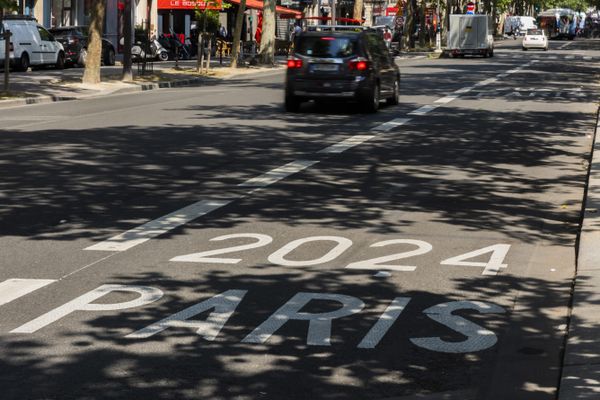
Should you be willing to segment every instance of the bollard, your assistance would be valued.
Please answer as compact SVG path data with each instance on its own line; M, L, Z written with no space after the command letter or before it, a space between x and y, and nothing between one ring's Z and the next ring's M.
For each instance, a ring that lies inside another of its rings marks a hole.
M7 29L3 35L3 38L5 42L5 47L4 70L4 92L9 93L9 81L10 59L10 38L13 34Z

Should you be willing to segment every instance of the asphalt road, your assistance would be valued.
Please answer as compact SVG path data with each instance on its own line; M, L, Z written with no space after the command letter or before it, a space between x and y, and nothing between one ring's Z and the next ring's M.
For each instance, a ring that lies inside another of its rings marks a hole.
M597 112L600 41L551 42L550 52L521 52L518 41L501 42L494 58L401 60L402 103L368 116L349 106L307 104L299 114L282 113L282 73L238 79L222 85L159 91L1 110L0 115L0 150L3 174L0 184L0 390L3 399L553 399L559 382L582 201Z

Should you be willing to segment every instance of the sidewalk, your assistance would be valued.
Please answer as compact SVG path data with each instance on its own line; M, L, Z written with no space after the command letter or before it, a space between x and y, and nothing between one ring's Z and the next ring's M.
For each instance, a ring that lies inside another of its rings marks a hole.
M101 71L102 81L99 85L85 85L81 83L84 68L70 68L62 70L45 69L41 70L24 72L11 72L10 79L10 97L3 97L0 93L0 108L5 108L25 105L82 99L119 93L124 93L182 86L189 86L229 79L246 75L282 70L285 63L285 57L276 57L276 67L255 67L251 66L234 69L229 68L229 59L224 59L221 65L219 59L211 60L211 66L208 73L196 74L196 60L179 61L177 69L174 61L164 62L155 62L148 65L148 69L153 68L144 75L139 73L137 64L133 65L134 82L129 83L121 82L122 66L102 67Z
M600 399L600 393L600 139L599 135L600 123L597 123L587 191L587 197L584 210L584 217L579 242L577 270L572 301L572 309L564 358L562 375L558 400Z

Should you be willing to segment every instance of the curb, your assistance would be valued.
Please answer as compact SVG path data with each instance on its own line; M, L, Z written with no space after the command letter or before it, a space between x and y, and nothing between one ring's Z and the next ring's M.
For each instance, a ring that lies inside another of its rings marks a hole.
M572 295L572 306L563 361L562 374L559 387L558 400L586 399L600 399L600 386L598 382L600 374L600 344L598 337L600 322L600 170L600 119L596 125L583 211L583 218L577 253L577 266Z
M140 92L153 90L183 87L195 86L211 81L206 77L197 77L195 78L185 79L161 82L153 83L134 83L135 86L118 89L103 93L101 92L71 96L49 95L40 95L40 96L6 100L0 100L0 109L29 105L40 104L87 99L94 98L103 97L115 94L122 94ZM250 76L278 71L277 69L269 70L256 71L243 74L234 74L217 79L225 81L233 78L237 78L245 76Z

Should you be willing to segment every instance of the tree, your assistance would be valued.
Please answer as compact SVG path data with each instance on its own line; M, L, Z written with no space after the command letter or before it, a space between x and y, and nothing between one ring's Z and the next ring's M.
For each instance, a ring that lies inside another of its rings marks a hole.
M123 31L124 33L123 62L122 81L129 82L133 81L132 62L132 37L133 31L132 16L132 0L124 0L124 21Z
M101 0L92 2L91 11L91 16L89 28L88 57L87 55L82 82L86 84L98 84L101 80L101 68L102 32L103 25L106 9L106 5L104 0Z
M17 10L18 9L18 5L16 0L0 0L0 17L4 15L4 12L8 12Z
M236 17L235 27L234 29L233 38L230 67L236 68L239 55L240 43L241 36L242 32L244 15L246 7L246 0L240 0L238 11Z
M353 18L360 21L362 20L363 8L363 0L355 0L354 3L353 14Z
M214 36L217 32L219 27L219 14L220 8L228 8L230 4L224 4L218 0L209 0L204 3L204 7L201 10L197 5L195 10L196 22L196 29L198 33L198 39L197 43L198 47L197 64L197 72L201 71L204 54L204 48L205 46L204 41L208 36L208 47L210 50L211 44L210 37ZM209 57L208 64L210 63L210 55Z
M276 0L265 0L263 4L262 27L262 32L260 46L260 63L267 65L275 65L275 35L276 13Z

